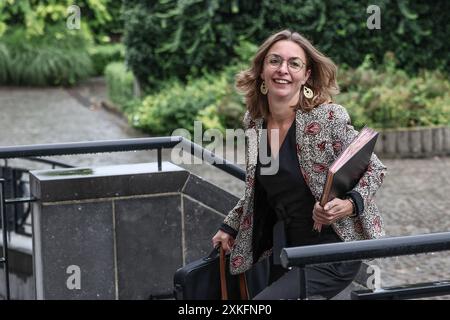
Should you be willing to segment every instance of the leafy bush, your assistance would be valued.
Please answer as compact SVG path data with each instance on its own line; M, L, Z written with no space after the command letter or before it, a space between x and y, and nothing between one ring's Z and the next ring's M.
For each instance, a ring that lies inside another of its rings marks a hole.
M81 9L81 30L69 30L66 25L68 15L67 8L74 3L70 0L55 1L51 0L36 1L32 0L9 0L0 2L0 67L0 84L30 85L71 85L94 74L99 75L103 74L104 67L110 62L124 59L124 49L121 44L92 46L95 41L102 43L107 42L112 38L120 38L122 22L120 13L121 9L121 2L109 0L81 0L76 3Z
M199 76L206 71L210 72L220 70L230 64L230 60L237 56L235 45L244 40L259 44L268 36L277 30L288 28L301 32L340 65L346 65L355 68L359 66L367 55L372 54L375 64L382 65L384 52L393 51L398 60L398 66L410 73L417 73L421 68L430 69L440 68L448 72L450 67L448 51L450 43L447 39L450 32L448 1L440 0L433 2L422 0L417 1L401 0L379 0L374 3L380 7L381 19L381 30L368 30L366 23L369 16L366 2L331 0L314 0L247 1L193 0L177 1L157 0L153 1L141 0L129 0L124 2L125 40L127 50L127 62L141 83L157 88L161 80L173 77L183 80L189 75Z
M87 49L93 64L95 75L103 75L106 67L109 63L119 61L124 61L124 52L125 50L123 44L107 44L103 45L96 45Z
M335 101L346 107L351 116L353 125L359 129L366 125L377 129L441 125L450 125L450 82L444 74L438 71L424 71L415 76L409 76L403 71L396 68L394 56L389 53L384 58L383 68L375 70L371 59L367 58L361 66L355 69L341 69L337 78L343 92L335 97ZM239 64L227 68L221 73L209 74L199 78L190 78L185 85L177 79L164 82L163 89L144 98L143 102L128 113L133 125L149 133L157 135L169 135L177 128L185 128L192 133L195 119L202 121L203 129L216 128L222 131L226 128L240 128L245 108L242 97L237 94L233 86L235 73L245 67Z
M122 33L123 27L123 21L121 17L121 1L111 0L79 0L75 2L72 0L9 0L5 1L0 1L0 36L9 29L14 29L18 27L25 28L28 35L35 36L43 36L52 26L59 25L67 19L69 15L67 11L68 7L75 4L80 8L82 26L94 35L96 42L100 43L109 42L111 38L117 39Z
M235 68L229 68L222 72L217 74L208 74L203 77L195 79L189 79L185 85L178 80L167 81L159 92L147 96L142 102L129 116L131 121L134 126L152 134L163 135L171 134L175 129L180 128L186 129L192 133L194 128L194 120L202 121L203 129L216 128L223 131L229 124L232 129L237 123L240 124L244 112L244 108L241 102L241 98L235 93L233 86L233 79L235 72Z
M112 102L123 111L128 111L127 109L133 102L134 98L133 94L134 82L134 78L132 72L126 70L126 66L121 62L114 62L107 65L105 69L105 75L106 79L108 96L111 101Z
M11 57L10 57L8 48L2 43L0 43L0 83L3 84L8 82L9 76L9 71L11 63Z
M447 76L438 71L424 71L415 76L409 76L403 71L395 68L390 60L385 58L385 64L389 67L376 71L366 64L354 70L346 70L340 73L339 77L342 93L336 97L336 101L347 107L352 117L354 125L359 128L366 125L378 128L390 128L444 125L450 125L450 82Z
M0 39L0 64L2 68L0 72L0 80L2 84L27 85L36 85L40 86L49 85L62 85L73 84L80 80L86 78L92 74L92 67L91 60L85 48L91 41L81 32L74 32L53 26L44 36L31 36L23 29L11 30Z

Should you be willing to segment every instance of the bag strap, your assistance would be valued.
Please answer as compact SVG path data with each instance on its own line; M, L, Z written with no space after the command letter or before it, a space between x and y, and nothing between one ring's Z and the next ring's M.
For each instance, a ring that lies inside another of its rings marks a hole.
M240 286L241 300L249 300L248 295L249 297L248 290L247 282L246 280L245 273L241 273L240 275L239 273L239 280Z
M220 272L221 290L221 294L222 300L228 300L228 296L226 278L225 253L221 245L219 246L220 258Z
M221 290L221 294L222 300L228 300L228 295L226 279L226 265L225 252L221 246L219 246L220 256L220 274ZM246 280L245 275L245 273L241 273L240 275L239 273L239 282L241 298L243 300L248 300L248 289Z

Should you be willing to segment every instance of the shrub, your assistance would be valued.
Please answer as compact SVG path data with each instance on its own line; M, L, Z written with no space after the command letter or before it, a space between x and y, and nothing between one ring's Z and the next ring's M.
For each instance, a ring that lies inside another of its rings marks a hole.
M220 70L230 64L230 60L237 56L235 45L244 38L254 43L261 43L267 36L280 29L289 28L301 32L323 51L340 65L346 64L353 68L358 67L370 53L376 65L382 65L384 52L393 51L398 60L398 66L410 73L417 73L421 68L430 69L440 68L449 72L449 47L450 43L447 39L450 32L448 21L450 12L447 0L430 1L386 0L376 1L381 13L381 30L369 30L366 23L369 16L367 9L368 4L364 2L329 0L232 1L204 0L166 1L129 0L124 2L125 42L127 49L127 62L141 83L157 88L160 81L174 76L184 81L188 75L199 76L207 70L211 72Z
M130 115L130 119L134 126L152 134L163 135L168 135L178 128L183 128L193 133L195 119L203 122L203 129L216 128L223 131L227 127L233 128L240 125L244 110L241 99L235 92L233 86L233 80L235 69L230 68L220 73L214 74L208 74L200 78L188 80L187 84L184 84L178 80L172 80L165 83L163 88L159 92L149 95L143 99L142 104L133 111Z
M125 50L123 44L117 43L119 44L114 44L96 45L88 49L88 52L93 64L95 75L103 75L106 67L109 63L117 61L124 61L124 52Z
M96 41L100 43L109 42L111 38L118 39L122 33L123 27L123 21L121 15L121 9L122 5L121 1L113 0L79 0L75 2L71 0L8 0L6 1L0 1L0 36L9 29L14 29L18 27L24 28L27 34L33 36L42 36L47 33L49 28L59 24L67 19L68 15L67 11L68 7L75 4L80 8L82 22L81 25L87 30L92 31Z
M9 69L11 65L11 58L9 54L9 51L5 44L1 43L0 44L0 84L4 84L8 82L9 76Z
M352 117L354 125L359 128L365 125L381 128L391 128L442 125L450 125L450 82L444 73L437 71L424 71L415 76L407 76L404 71L393 68L377 71L369 69L364 65L354 70L350 69L340 73L339 77L342 93L336 97L336 101L346 106Z
M82 32L70 32L66 30L54 27L43 36L29 36L24 29L10 30L0 41L0 65L3 66L1 73L0 80L2 84L29 85L35 85L39 86L50 85L71 85L81 80L86 78L92 74L92 67L91 60L85 49L90 41L85 36Z
M378 129L440 125L450 125L450 83L444 74L438 71L425 71L415 76L410 76L386 61L386 68L379 70L372 69L369 59L357 69L341 69L338 78L342 91L334 100L346 107L352 119L352 124L359 130L365 125ZM234 90L234 76L244 65L234 65L219 73L209 74L199 78L189 78L186 84L177 79L164 82L162 90L144 97L143 102L128 112L129 118L133 125L151 134L160 135L168 135L178 128L185 128L192 133L195 119L202 121L203 129L216 128L223 131L227 128L240 128L245 108L242 97Z
M114 62L107 65L105 69L105 75L106 79L108 96L111 101L121 110L126 112L129 107L131 106L134 101L133 91L134 85L134 78L132 72L127 70L123 62Z

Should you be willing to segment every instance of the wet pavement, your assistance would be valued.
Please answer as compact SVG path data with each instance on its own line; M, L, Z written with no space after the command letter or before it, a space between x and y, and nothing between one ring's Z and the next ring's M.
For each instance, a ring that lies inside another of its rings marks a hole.
M146 136L129 127L125 120L103 109L99 101L105 97L105 87L102 79L95 79L85 84L72 89L58 88L34 88L0 87L0 146L11 146L66 142L123 139ZM381 159L388 169L384 183L377 193L376 201L384 218L388 236L411 235L436 232L450 231L450 157L435 157L427 159ZM382 286L387 286L450 279L450 252L443 252L383 259L379 259L375 262L381 269ZM77 166L91 166L130 163L156 162L156 151L139 151L90 155L50 157L52 159ZM181 165L198 175L238 196L242 194L244 187L243 182L209 165ZM38 164L23 160L9 160L10 165L33 169L48 168L48 165ZM170 160L170 150L164 150L162 160Z

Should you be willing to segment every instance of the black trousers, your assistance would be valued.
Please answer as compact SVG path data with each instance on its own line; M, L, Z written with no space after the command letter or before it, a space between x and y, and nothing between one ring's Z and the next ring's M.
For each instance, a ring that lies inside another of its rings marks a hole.
M361 266L361 261L353 261L349 262L342 262L309 266L305 268L305 277L306 281L307 297L317 297L330 299L346 288L354 279L358 273ZM299 299L300 295L300 280L298 268L286 269L279 265L274 265L271 263L269 286L259 293L254 299L259 300L294 299Z

